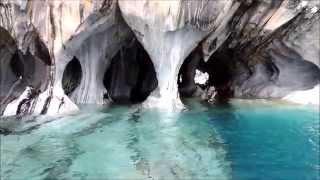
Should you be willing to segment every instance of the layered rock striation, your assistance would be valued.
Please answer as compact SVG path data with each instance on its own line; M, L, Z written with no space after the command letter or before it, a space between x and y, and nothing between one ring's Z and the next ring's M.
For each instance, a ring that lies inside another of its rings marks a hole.
M320 80L320 71L319 66L320 50L319 33L320 3L315 0L306 1L302 0L201 0L193 1L175 0L171 1L151 0L80 0L68 1L2 0L0 4L0 99L1 103L0 114L4 115L45 114L54 114L78 110L77 104L142 103L144 107L154 107L175 110L183 108L180 96L193 96L208 93L205 89L215 89L219 97L256 98L281 98L293 93L311 89L317 86ZM209 75L208 81L200 85L193 80L197 70ZM295 93L294 97L302 93Z

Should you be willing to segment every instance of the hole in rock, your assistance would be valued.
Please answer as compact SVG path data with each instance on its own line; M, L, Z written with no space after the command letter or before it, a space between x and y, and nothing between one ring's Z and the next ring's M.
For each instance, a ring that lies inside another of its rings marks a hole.
M200 71L199 70L200 62L203 61L201 48L197 48L191 52L189 56L185 59L179 71L178 80L178 86L179 94L181 98L185 97L189 97L200 96L202 92L199 92L206 87L206 81L207 77L200 77L200 81L197 81L197 77L199 73L203 74L205 74Z
M103 82L107 90L110 97L114 103L122 104L133 103L138 103L144 101L155 88L157 87L158 83L155 70L152 62L149 56L140 43L135 39L134 39L124 47L122 47L116 55L112 58L111 63L104 76Z
M231 83L235 73L236 67L236 58L234 57L234 53L233 51L229 49L224 49L226 50L220 50L216 52L211 56L207 62L202 61L199 66L200 70L204 72L208 73L209 77L207 84L208 87L214 87L216 92L217 92L217 97L221 100L226 99L232 96L233 96L233 92L231 88Z
M209 101L214 100L226 100L233 95L230 85L233 76L233 72L235 65L233 59L234 53L230 50L222 51L218 51L212 55L208 61L204 63L202 51L200 47L198 47L190 53L190 54L185 60L180 69L179 74L178 83L179 93L181 98L192 97L200 97Z
M64 90L66 95L71 95L74 90L78 87L81 81L82 77L82 70L81 65L79 61L76 57L73 57L73 58L67 65L63 74L62 82L62 86Z

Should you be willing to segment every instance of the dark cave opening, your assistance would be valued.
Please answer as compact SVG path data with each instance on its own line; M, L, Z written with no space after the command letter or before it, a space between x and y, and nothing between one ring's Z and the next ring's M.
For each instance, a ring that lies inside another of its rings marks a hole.
M23 76L24 74L24 65L20 57L19 58L19 54L17 50L16 52L12 57L10 61L10 67L12 71L16 76L17 77Z
M231 88L232 79L236 73L237 63L241 63L241 60L237 61L235 60L234 53L232 50L228 49L229 50L218 51L212 54L212 55L207 62L200 62L199 69L201 69L201 71L209 73L208 86L214 86L217 93L217 97L222 98L229 98L233 96L233 91Z
M110 97L114 103L119 104L127 104L143 102L157 86L158 82L156 77L156 73L152 62L149 56L140 43L135 38L129 43L120 49L118 53L112 58L111 63L104 76L103 83L107 90Z
M181 67L180 68L178 78L178 88L180 97L191 97L196 96L195 94L197 90L197 86L198 86L194 80L196 73L196 69L198 69L200 64L200 61L202 61L202 53L200 48L197 48L191 52L189 56L185 59Z
M229 98L233 96L233 92L230 84L234 75L234 69L236 68L236 64L234 60L234 52L231 50L225 50L221 51L221 49L212 55L207 62L204 61L201 47L198 47L190 53L190 54L185 60L179 71L178 85L180 97L182 98L195 97L200 97L205 100L209 100L214 96L216 101L224 101ZM205 83L201 84L195 82L196 71L199 71L201 73L208 73L208 79Z
M82 77L82 70L81 65L79 61L76 57L73 57L73 58L67 65L63 74L62 80L62 84L63 90L64 90L66 95L70 96L74 90L78 87L81 81Z

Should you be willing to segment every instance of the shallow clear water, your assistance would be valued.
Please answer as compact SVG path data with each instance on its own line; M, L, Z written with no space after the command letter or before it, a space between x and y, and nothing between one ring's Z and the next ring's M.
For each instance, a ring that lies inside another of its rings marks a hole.
M319 155L319 110L314 107L285 105L271 102L241 101L233 101L230 105L222 106L212 106L201 104L195 101L188 101L188 110L178 113L161 112L154 110L141 110L137 107L116 106L109 108L92 108L86 107L80 113L59 117L48 117L44 116L9 119L0 119L0 125L2 131L7 130L9 135L1 135L1 178L6 179L137 179L215 179L219 180L226 179L319 179L320 164Z

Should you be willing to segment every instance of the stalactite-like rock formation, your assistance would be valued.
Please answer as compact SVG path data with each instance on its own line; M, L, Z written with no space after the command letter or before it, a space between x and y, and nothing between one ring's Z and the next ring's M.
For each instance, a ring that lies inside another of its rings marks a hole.
M179 99L177 82L179 70L184 60L204 37L210 33L214 28L215 22L221 20L224 14L238 4L231 1L226 2L220 1L163 1L159 0L151 1L142 0L136 1L120 0L119 2L121 11L127 23L133 30L141 43L149 54L154 64L157 75L158 83L158 87L146 101L145 106L158 107L172 109L177 109L182 108L182 104ZM210 9L215 6L214 10Z
M320 55L319 29L320 7L319 1L289 0L200 0L191 1L177 0L170 1L152 0L76 0L70 1L2 0L0 4L0 100L1 104L0 111L1 115L53 114L77 110L77 104L135 103L142 102L144 107L158 107L173 110L182 108L179 93L183 96L193 96L208 92L204 90L214 86L219 96L246 98L281 98L293 92L308 90L318 86L320 79L319 61ZM193 79L196 70L208 73L209 77L207 84L197 85Z
M47 83L41 83L42 87L46 85L46 89L40 89L29 83L26 85L32 87L38 93L29 107L29 112L37 114L55 114L61 112L77 110L75 103L83 103L102 104L106 102L106 91L103 84L104 73L112 58L120 48L126 39L132 37L132 34L120 16L117 1L110 1L110 0L90 2L84 1L9 1L1 2L0 7L1 17L0 26L10 33L10 35L15 41L18 50L27 55L30 51L33 56L36 52L48 65L48 75L44 76L38 73L35 75L40 75L35 79L44 79ZM69 96L66 96L62 86L63 75L69 62L76 57L81 66L81 78L78 87L74 87L73 92L68 92ZM24 69L34 68L31 64ZM35 34L34 36L26 37L31 33ZM13 115L16 110L11 113L3 115ZM19 58L24 62L26 58Z

